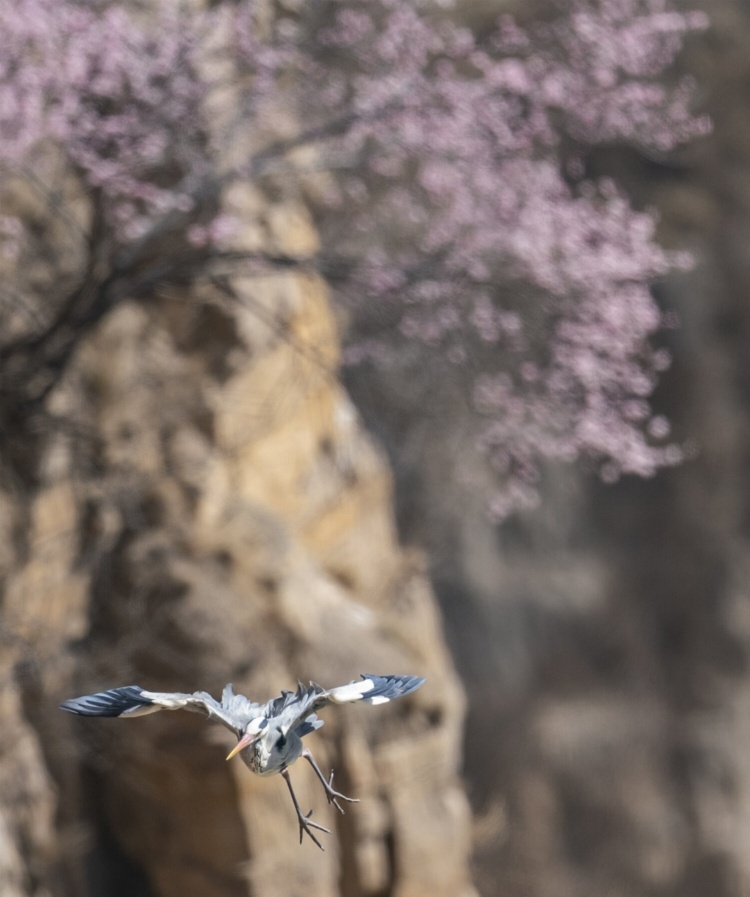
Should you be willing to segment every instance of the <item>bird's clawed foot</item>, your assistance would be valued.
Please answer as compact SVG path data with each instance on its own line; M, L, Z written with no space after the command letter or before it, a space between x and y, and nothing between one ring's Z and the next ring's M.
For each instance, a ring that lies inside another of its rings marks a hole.
M335 790L332 785L335 771L331 770L330 776L327 781L309 750L305 748L302 752L302 756L309 762L324 788L329 804L333 804L343 815L344 811L338 801L340 799L349 802L359 802L359 799L349 797Z
M325 850L311 829L313 828L326 833L331 834L329 829L311 820L312 809L305 816L302 812L293 789L287 769L282 769L281 773L287 784L298 818L300 829L300 844L302 844L304 833L307 833L313 842L322 850Z
M339 799L349 802L359 802L359 799L347 796L333 789L334 770L331 770L330 777L327 781L321 777L321 781L324 787L329 804L333 804L338 809L340 813L344 814L344 810L338 802Z
M315 822L310 819L313 811L312 808L305 816L298 808L298 817L300 829L300 844L302 844L304 833L307 833L313 842L322 850L325 850L311 830L313 828L329 834L331 833L329 829Z

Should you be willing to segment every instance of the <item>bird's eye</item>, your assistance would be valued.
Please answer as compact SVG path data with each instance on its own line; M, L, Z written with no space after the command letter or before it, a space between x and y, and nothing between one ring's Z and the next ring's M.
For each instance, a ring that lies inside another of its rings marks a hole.
M268 725L268 719L263 718L258 725L259 730L260 729L265 729Z
M277 740L276 744L277 748L282 748L286 745L287 739L285 735L281 734Z

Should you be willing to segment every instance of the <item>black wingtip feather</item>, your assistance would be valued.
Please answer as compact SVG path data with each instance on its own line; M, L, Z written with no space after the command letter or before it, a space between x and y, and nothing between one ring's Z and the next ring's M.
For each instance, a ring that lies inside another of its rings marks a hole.
M370 679L374 684L374 688L365 694L364 698L382 697L391 700L411 693L420 687L426 680L422 677L414 676L379 676L372 674L360 674L362 679Z
M94 717L117 717L129 710L142 706L151 705L152 701L142 697L143 690L138 686L127 686L68 700L60 704L60 708L76 715Z

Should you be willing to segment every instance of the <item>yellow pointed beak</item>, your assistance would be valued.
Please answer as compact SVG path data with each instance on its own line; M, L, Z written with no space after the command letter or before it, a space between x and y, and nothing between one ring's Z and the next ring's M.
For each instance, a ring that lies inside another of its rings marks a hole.
M241 751L255 742L259 738L259 734L253 733L247 733L242 737L234 748L229 753L226 758L227 761L231 759Z

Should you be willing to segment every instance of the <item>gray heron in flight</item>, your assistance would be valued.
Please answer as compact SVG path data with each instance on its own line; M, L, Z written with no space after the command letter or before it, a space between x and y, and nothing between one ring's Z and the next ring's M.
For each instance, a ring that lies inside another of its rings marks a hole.
M311 829L329 833L329 829L311 820L312 810L305 814L300 809L287 768L301 756L309 762L325 791L328 800L343 814L339 801L358 802L355 798L347 797L333 788L333 771L327 780L309 750L303 746L302 738L323 725L316 712L328 704L343 704L360 701L370 704L385 703L415 691L426 680L415 676L380 676L361 673L361 680L327 690L312 682L307 688L299 682L296 691L286 691L262 705L234 692L231 684L225 686L220 703L205 691L191 694L150 692L137 686L127 686L64 701L59 707L77 715L93 717L136 717L160 711L181 709L201 713L223 724L237 736L238 742L226 759L239 755L252 772L262 776L280 773L285 779L298 817L301 843L305 832L319 848L324 849Z

